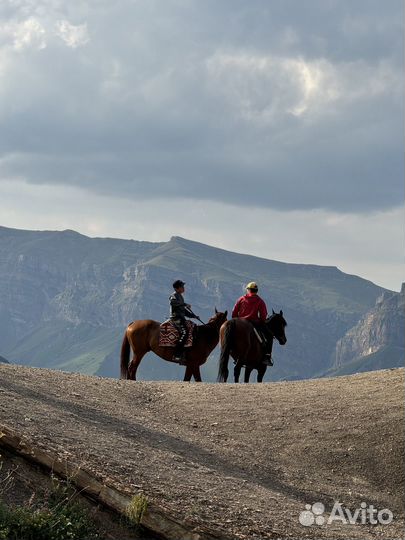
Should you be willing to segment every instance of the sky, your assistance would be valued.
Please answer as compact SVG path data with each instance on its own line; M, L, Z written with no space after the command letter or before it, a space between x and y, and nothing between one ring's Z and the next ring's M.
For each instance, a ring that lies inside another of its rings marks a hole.
M26 229L73 229L86 235L164 241L175 235L235 251L287 262L332 265L397 291L404 280L404 2L400 0L138 0L0 0L0 225Z

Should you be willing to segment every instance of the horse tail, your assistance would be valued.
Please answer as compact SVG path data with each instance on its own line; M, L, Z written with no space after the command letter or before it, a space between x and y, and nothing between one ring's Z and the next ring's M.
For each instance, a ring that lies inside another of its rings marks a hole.
M127 379L128 377L128 369L130 354L130 345L127 334L127 330L124 335L124 336L121 348L121 359L120 363L121 373L121 379Z
M224 331L221 342L221 352L219 362L219 368L218 373L217 382L226 382L229 373L228 368L228 364L231 347L231 343L233 335L233 331L234 323L233 318L226 323Z

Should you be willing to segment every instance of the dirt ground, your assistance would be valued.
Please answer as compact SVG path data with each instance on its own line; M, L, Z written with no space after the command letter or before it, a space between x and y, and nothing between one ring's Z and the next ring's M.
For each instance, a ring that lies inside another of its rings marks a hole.
M121 381L12 365L0 365L0 422L23 434L40 447L54 452L92 471L111 485L129 493L145 493L148 498L191 526L204 524L231 537L245 539L287 538L334 539L401 539L404 535L404 369L387 370L331 379L243 385ZM326 523L335 501L339 501L352 512L363 504L393 511L394 520L389 524L362 524ZM325 505L324 524L301 525L299 519L306 506L317 502Z

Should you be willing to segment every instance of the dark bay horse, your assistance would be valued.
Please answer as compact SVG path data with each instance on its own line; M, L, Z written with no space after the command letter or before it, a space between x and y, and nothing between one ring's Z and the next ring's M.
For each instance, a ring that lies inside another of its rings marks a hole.
M146 353L152 351L161 358L171 362L173 357L174 347L163 347L159 346L160 323L152 320L138 320L131 323L127 328L124 335L121 351L121 379L127 379L136 380L136 373L142 359ZM195 334L192 347L185 349L186 368L185 371L184 381L190 381L193 376L196 382L201 382L200 366L205 363L209 355L219 342L219 332L222 325L227 320L227 312L218 312L215 308L215 315L209 320L207 324L200 325L195 328ZM133 353L133 359L129 361L131 348Z
M252 370L257 369L258 373L257 378L257 382L262 382L267 366L263 364L264 354L264 349L257 337L252 323L245 319L239 318L234 318L224 323L220 329L221 349L221 353L219 363L218 382L226 382L229 374L228 364L230 354L235 361L234 373L235 383L239 382L239 378L242 367L245 367L245 373L244 382L248 383ZM277 313L273 310L273 314L266 320L267 327L271 334L273 339L276 338L280 345L284 345L287 341L285 330L287 323L283 316L283 312Z

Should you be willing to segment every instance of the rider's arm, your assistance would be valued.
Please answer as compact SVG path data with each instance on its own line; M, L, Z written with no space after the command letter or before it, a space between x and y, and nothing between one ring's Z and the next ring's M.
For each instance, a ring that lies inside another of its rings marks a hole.
M176 294L172 294L170 297L170 305L175 308L182 306L184 306L184 300L181 296Z
M185 308L185 316L190 318L194 318L196 317L192 310L187 306L189 305L186 305Z
M232 318L234 318L238 317L240 304L240 298L236 303L232 311Z
M264 322L267 318L268 315L266 305L264 301L262 300L259 304L259 312L260 320L262 320Z

